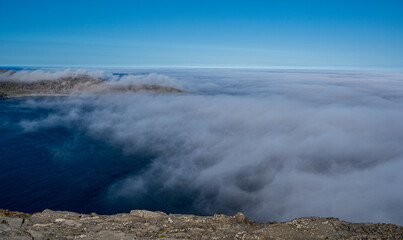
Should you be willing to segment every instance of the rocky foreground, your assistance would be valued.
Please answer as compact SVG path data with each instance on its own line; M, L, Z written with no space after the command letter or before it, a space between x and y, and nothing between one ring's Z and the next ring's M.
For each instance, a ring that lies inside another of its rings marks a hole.
M334 218L305 217L282 223L273 222L265 223L257 223L249 220L241 213L231 216L217 214L213 216L203 216L175 214L167 214L160 212L154 212L142 210L134 210L129 213L110 215L82 214L71 212L46 210L39 213L32 214L0 210L0 239L106 239L403 239L403 227L392 224L350 223Z
M88 93L93 94L99 94L119 92L133 92L146 91L160 93L178 93L183 92L182 90L166 86L152 85L139 85L127 84L111 83L104 79L92 77L87 75L81 75L64 77L57 79L46 79L29 82L13 78L12 76L15 72L4 69L0 69L0 99L6 99L12 97L35 96L66 96L76 94Z

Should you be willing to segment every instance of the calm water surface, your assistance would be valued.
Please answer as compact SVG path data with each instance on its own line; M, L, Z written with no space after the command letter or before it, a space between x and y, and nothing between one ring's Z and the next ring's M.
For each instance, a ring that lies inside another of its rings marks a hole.
M94 139L76 129L70 129L66 127L54 127L32 131L24 131L21 122L34 120L43 118L57 109L43 109L30 107L27 98L0 100L0 208L28 212L34 212L41 211L47 208L55 210L65 210L85 213L94 212L101 214L106 214L129 211L133 206L128 206L107 202L105 197L109 186L130 174L134 174L144 168L150 161L150 157L144 156L128 156L123 154L121 150L113 147L98 139Z

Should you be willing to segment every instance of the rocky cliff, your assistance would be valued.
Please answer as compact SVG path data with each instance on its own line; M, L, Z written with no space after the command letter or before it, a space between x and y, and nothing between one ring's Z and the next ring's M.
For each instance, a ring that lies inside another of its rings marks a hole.
M241 212L233 216L228 216L219 214L212 216L203 216L171 214L141 210L134 210L129 213L110 215L82 214L70 212L45 210L39 213L32 214L0 210L0 239L403 239L403 227L392 224L350 223L334 218L304 217L287 222L281 222L257 223L249 220Z
M64 77L55 80L45 79L32 82L29 82L17 80L10 80L10 76L14 74L14 72L4 69L0 69L0 74L6 74L4 79L0 78L0 99L3 99L11 97L32 96L39 96L60 95L64 96L68 95L84 93L100 94L114 92L132 92L147 91L159 93L179 93L184 91L174 88L165 86L153 85L143 85L121 84L111 83L101 78L95 78L87 75L83 75Z

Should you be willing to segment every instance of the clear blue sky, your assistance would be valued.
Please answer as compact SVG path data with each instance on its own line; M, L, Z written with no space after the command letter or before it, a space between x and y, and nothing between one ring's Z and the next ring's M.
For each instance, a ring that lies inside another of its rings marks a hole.
M0 65L7 66L29 65L34 66L153 67L185 66L216 67L257 67L338 68L403 69L403 0L345 0L290 1L282 0L268 1L212 1L208 0L196 1L155 0L127 1L116 0L112 1L98 0L94 1L24 0L0 0Z

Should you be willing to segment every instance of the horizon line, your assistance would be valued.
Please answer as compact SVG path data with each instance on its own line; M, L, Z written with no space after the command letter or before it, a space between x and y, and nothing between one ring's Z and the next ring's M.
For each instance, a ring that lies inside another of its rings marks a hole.
M255 70L315 70L330 71L332 70L349 71L403 71L403 66L389 67L379 67L375 68L363 67L332 67L328 66L326 67L308 66L304 67L300 66L204 66L196 65L192 66L180 65L148 65L140 66L124 65L120 66L106 65L93 66L95 65L84 65L80 66L74 65L0 65L0 68L59 68L84 69L88 68L93 69L232 69Z

